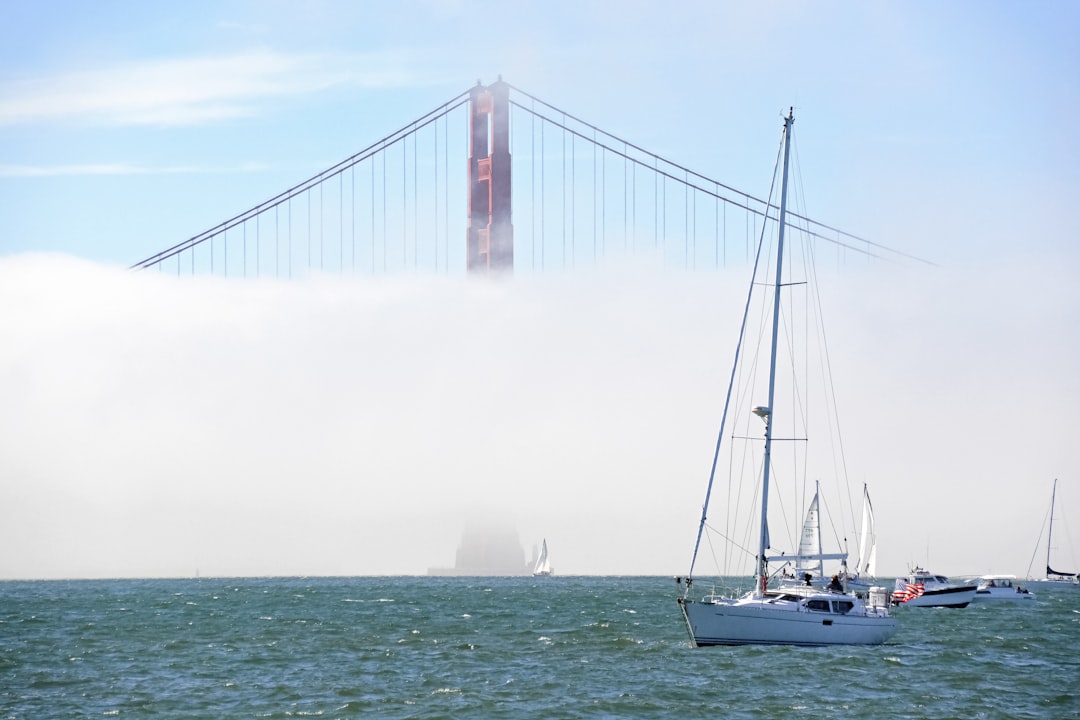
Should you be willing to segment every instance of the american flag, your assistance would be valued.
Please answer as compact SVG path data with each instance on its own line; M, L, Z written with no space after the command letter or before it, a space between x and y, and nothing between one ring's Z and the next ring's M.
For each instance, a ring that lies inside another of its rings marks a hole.
M902 583L904 588L900 589L901 584L898 580L897 587L893 592L894 601L900 603L904 603L922 595L924 591L924 583Z

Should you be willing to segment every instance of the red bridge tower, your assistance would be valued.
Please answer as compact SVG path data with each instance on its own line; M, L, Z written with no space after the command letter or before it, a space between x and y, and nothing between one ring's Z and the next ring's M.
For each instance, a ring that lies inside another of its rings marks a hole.
M471 92L468 220L466 268L470 272L513 269L513 234L511 204L511 158L509 150L509 86L500 79L486 88L478 83Z

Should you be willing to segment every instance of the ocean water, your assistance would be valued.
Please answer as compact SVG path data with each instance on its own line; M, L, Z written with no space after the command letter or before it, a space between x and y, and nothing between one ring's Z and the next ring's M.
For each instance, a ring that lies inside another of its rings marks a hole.
M51 718L755 718L1010 718L1080 718L1080 590L1042 590L1035 608L971 606L962 610L899 608L900 631L883 646L830 648L742 647L691 648L676 602L677 587L670 577L453 578L411 577L0 582L0 718L24 720Z

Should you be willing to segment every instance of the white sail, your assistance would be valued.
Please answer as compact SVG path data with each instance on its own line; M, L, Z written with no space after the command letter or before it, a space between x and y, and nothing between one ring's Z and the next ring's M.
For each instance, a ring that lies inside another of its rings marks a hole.
M864 483L862 524L861 529L858 561L856 567L857 576L864 578L871 578L876 577L876 532L873 511L867 487Z
M542 543L541 550L533 569L533 576L540 576L551 575L553 571L550 564L548 556L548 549L545 538Z
M823 576L823 562L821 558L821 543L819 505L819 494L816 486L815 493L809 507L802 529L796 566L797 573L800 577L808 573L814 577L819 578Z

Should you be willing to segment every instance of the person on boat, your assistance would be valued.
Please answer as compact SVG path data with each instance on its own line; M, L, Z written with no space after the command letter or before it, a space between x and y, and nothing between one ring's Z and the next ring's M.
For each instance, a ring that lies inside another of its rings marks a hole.
M838 575L834 574L828 586L828 590L832 592L843 592L843 587L839 579Z
M811 586L811 579L812 577L810 573L804 573L803 578L804 582L806 586Z

